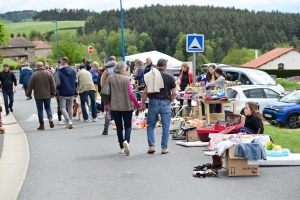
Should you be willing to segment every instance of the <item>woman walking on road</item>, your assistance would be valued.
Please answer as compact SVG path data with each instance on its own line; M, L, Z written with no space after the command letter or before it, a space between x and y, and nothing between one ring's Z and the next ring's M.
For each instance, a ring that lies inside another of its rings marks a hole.
M129 143L130 143L131 128L132 118L132 113L134 109L132 102L139 110L143 110L143 108L137 101L132 91L129 77L126 76L126 66L125 62L118 62L114 69L114 74L110 75L107 81L110 83L111 99L105 107L106 111L110 110L110 112L116 124L117 129L117 133L120 149L121 149L119 153L129 155L130 153ZM124 139L123 132L123 123L124 121L125 135Z

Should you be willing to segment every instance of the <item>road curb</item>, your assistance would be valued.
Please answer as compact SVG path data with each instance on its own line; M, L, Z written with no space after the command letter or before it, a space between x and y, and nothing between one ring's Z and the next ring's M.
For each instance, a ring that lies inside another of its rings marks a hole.
M7 116L2 116L3 124L5 131L3 143L2 155L0 161L0 200L12 200L17 199L23 185L27 173L30 157L29 147L27 137L24 131L20 126L17 122L12 113ZM4 125L9 124L11 125Z

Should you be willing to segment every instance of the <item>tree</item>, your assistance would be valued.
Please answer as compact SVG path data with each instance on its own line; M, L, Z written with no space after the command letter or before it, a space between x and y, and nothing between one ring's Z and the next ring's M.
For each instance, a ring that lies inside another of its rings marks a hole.
M6 46L9 42L10 38L9 37L8 31L4 28L4 25L2 21L0 19L0 46ZM0 61L2 64L2 59L1 50L0 53Z
M176 50L175 55L174 53L173 57L181 61L185 61L185 57L182 51L178 50Z
M14 38L15 37L13 33L11 33L10 36L12 38Z
M27 38L26 34L24 33L21 35L25 38Z
M129 55L138 54L139 53L136 46L129 46L126 51L126 54Z
M254 59L255 57L255 50L251 49L247 49L245 48L239 49L235 47L231 49L228 54L222 61L222 63L232 65L241 65Z
M148 37L145 41L144 46L144 48L143 48L145 52L151 51L155 50L155 47L151 39L151 38Z
M77 36L82 36L84 33L82 26L81 25L78 29L77 27Z
M20 37L21 36L20 32L18 32L17 37Z

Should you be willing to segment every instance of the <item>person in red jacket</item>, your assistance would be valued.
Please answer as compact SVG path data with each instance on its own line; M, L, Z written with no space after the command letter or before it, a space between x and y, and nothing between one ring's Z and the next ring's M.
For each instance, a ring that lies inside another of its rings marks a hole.
M193 73L189 68L188 64L186 63L182 63L182 67L180 75L180 88L183 92L188 85L192 86L193 84Z

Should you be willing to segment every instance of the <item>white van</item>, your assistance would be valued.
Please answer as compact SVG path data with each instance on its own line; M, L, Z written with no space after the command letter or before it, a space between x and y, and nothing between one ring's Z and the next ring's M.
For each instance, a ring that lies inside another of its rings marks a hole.
M227 80L230 81L234 81L238 80L243 85L260 85L267 86L280 93L284 93L284 88L273 79L270 75L265 72L260 70L243 68L233 67L225 67L227 68L222 68L222 69L225 73L227 76Z

